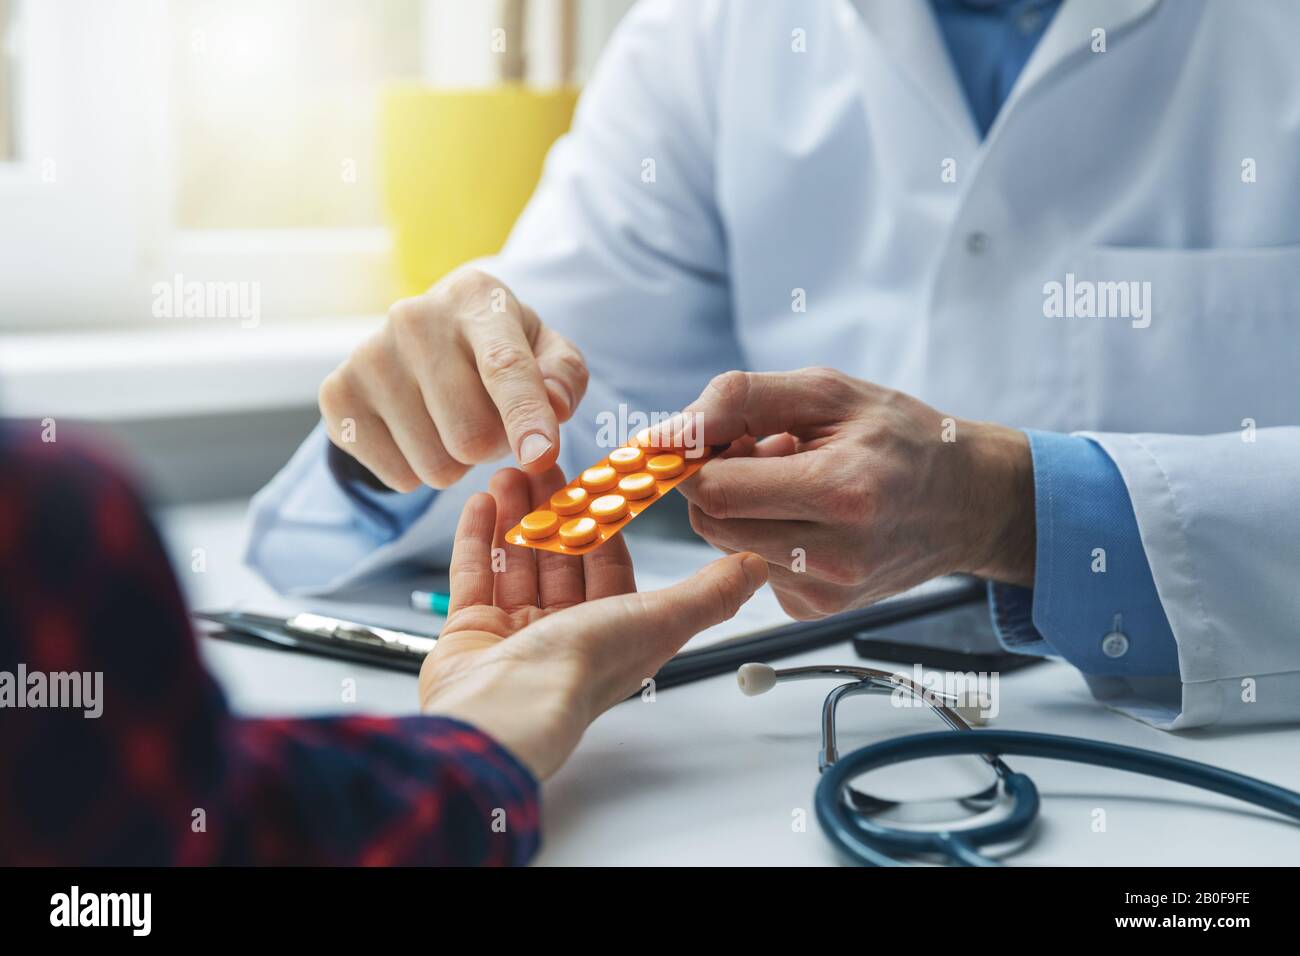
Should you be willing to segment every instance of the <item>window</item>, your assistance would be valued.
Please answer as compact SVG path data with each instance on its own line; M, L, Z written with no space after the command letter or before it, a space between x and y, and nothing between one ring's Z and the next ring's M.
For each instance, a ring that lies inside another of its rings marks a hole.
M376 105L386 81L420 76L421 0L331 0L184 0L172 4L172 80L177 172L175 223L181 229L335 229L382 226L379 178L376 174Z
M10 27L12 21L14 4L11 0L0 0L0 163L15 159L17 149L15 123L14 59L16 55L16 45Z
M0 329L31 331L99 326L157 328L153 289L177 279L257 287L262 315L276 319L380 314L396 293L395 269L384 215L376 125L382 88L392 81L417 80L436 86L476 86L498 82L502 68L491 49L492 31L512 18L528 26L524 61L530 83L555 84L574 47L558 40L567 21L581 38L576 75L582 77L629 0L237 0L0 0Z

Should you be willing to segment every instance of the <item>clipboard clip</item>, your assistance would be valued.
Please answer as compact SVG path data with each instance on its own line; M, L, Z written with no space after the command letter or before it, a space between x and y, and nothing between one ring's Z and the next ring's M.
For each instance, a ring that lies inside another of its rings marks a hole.
M436 638L423 637L403 632L312 613L301 613L287 619L284 625L288 630L346 644L360 645L391 651L398 651L421 658L432 650L436 642Z

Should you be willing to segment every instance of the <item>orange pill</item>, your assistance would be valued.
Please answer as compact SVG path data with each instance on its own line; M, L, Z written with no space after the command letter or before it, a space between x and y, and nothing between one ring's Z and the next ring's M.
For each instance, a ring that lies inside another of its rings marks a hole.
M560 523L558 515L554 512L549 510L538 510L524 516L520 523L520 527L524 536L531 540L545 539L555 533Z
M618 482L618 490L626 499L637 500L649 497L656 493L656 481L653 475L645 472L641 472L625 476Z
M550 506L552 511L559 515L570 515L578 513L585 509L590 495L583 487L566 487L552 495L550 499Z
M638 471L642 467L645 460L645 453L643 449L634 447L624 447L614 450L608 457L609 464L618 472L627 473Z
M661 454L650 458L647 467L648 471L657 479L663 480L677 476L685 469L685 461L681 455L673 454Z
M589 492L594 494L607 491L614 487L618 478L617 472L611 467L607 465L599 465L585 470L580 477L580 485Z
M607 523L617 521L626 515L628 511L627 501L622 495L611 494L599 497L592 502L589 509L590 513L598 522Z
M667 444L674 435L667 423L644 428L634 436L629 444L645 448L667 450L674 446Z
M597 535L597 523L593 518L585 516L568 521L560 527L559 533L562 543L568 546L575 547L587 544L594 540Z

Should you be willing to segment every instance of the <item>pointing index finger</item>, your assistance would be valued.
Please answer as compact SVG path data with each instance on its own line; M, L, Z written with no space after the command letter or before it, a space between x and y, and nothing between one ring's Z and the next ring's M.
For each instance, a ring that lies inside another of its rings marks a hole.
M521 468L533 474L543 473L555 463L559 448L558 422L529 338L514 315L488 313L464 324L466 341L473 353L482 382L499 413L512 449Z

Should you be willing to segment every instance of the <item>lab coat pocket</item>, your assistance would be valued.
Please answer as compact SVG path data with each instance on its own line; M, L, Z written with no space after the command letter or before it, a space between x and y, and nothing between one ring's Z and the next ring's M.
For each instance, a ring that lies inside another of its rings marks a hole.
M1212 434L1246 427L1296 423L1300 412L1300 244L1269 248L1188 250L1141 247L1096 246L1085 252L1060 284L1060 312L1070 328L1069 341L1083 387L1083 417L1104 430Z

